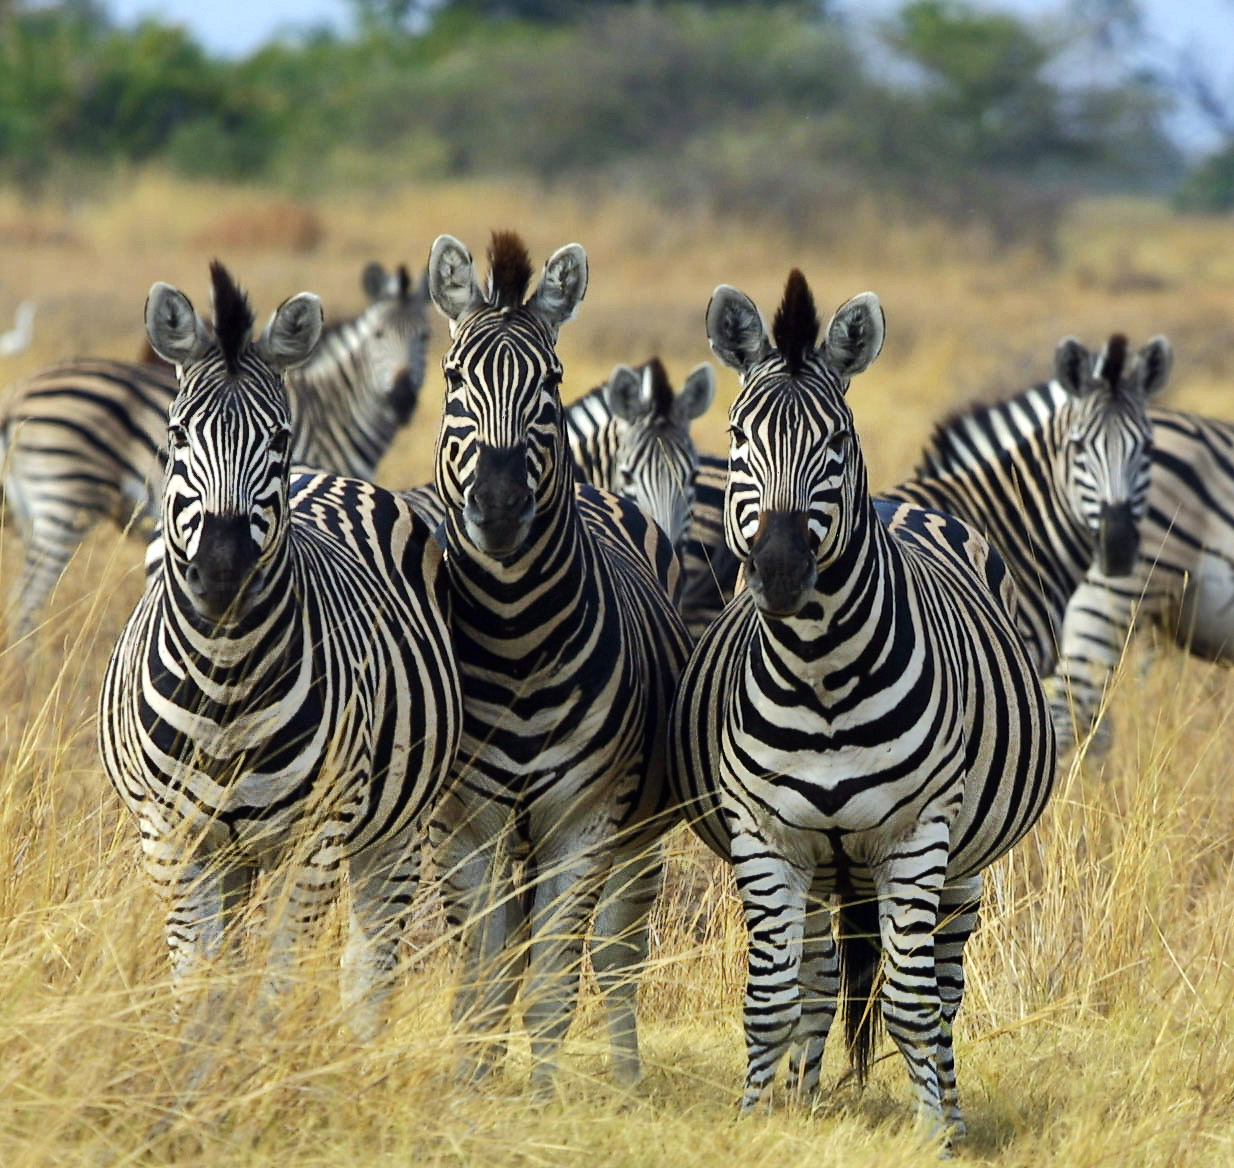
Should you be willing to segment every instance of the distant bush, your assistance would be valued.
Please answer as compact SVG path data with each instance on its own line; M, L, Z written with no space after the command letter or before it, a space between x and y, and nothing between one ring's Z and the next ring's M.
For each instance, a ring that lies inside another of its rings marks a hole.
M1209 155L1189 172L1176 195L1175 202L1180 210L1202 213L1226 213L1234 211L1234 144Z

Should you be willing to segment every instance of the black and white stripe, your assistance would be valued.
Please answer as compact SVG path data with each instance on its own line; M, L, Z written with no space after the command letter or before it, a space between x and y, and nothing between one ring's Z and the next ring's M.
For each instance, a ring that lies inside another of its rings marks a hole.
M96 523L105 519L148 535L159 515L169 406L177 390L174 371L167 367L106 360L78 360L39 372L15 387L0 421L0 451L6 504L16 523L24 549L23 569L10 589L10 642L26 638L79 543ZM365 269L363 283L371 304L358 316L326 330L313 358L287 375L294 461L358 478L370 478L399 429L411 418L423 380L428 338L427 289L412 287L405 267L390 275L376 262Z
M451 651L444 555L427 526L397 497L366 482L322 473L290 473L292 424L281 372L308 357L320 331L321 303L307 292L285 302L255 342L249 303L220 265L213 266L214 330L199 320L183 293L156 283L146 307L151 343L179 368L180 388L170 408L160 560L109 661L99 701L99 741L105 769L139 826L144 866L168 906L166 935L178 979L219 955L245 888L261 869L282 872L283 894L269 911L272 953L267 1002L276 1005L298 942L338 893L344 870L350 886L350 932L344 959L343 996L355 1031L368 1036L378 1024L417 879L421 821L454 760L461 729L461 690Z
M464 733L454 777L430 824L435 860L442 870L450 920L462 930L465 968L453 1011L480 1038L479 1053L463 1063L467 1074L483 1073L497 1052L490 1035L503 1023L520 984L533 1055L533 1086L546 1090L552 1082L555 1054L572 1015L587 924L595 911L590 958L608 1002L615 1074L627 1080L639 1074L633 971L646 954L647 918L658 882L657 836L665 829L664 736L676 677L686 655L686 636L670 600L677 565L668 539L644 512L614 494L576 483L559 396L561 369L555 350L558 328L573 316L587 288L586 255L577 243L554 252L530 298L531 263L519 238L498 232L493 238L488 289L481 287L467 247L447 235L436 240L429 261L430 294L450 321L452 341L443 361L447 393L435 464L436 487L447 509L444 527L456 649L463 681Z
M963 992L962 949L976 922L981 871L1022 837L1039 815L1054 783L1055 751L1048 706L1013 624L1014 591L996 551L958 519L907 505L872 502L845 392L850 377L876 358L883 340L883 315L876 296L863 293L838 309L818 346L819 321L805 279L792 272L771 338L752 300L726 285L716 290L706 316L713 351L741 373L742 388L730 411L730 471L725 513L727 541L744 566L748 586L698 642L681 679L669 733L674 787L704 841L733 863L751 937L745 1015L748 1061L743 1110L754 1107L791 1044L793 1069L805 1091L817 1090L822 1050L844 983L849 1033L859 1073L869 1064L877 937L883 953L882 1015L906 1062L920 1108L937 1126L961 1129L950 1034ZM834 896L841 902L836 940L826 906Z

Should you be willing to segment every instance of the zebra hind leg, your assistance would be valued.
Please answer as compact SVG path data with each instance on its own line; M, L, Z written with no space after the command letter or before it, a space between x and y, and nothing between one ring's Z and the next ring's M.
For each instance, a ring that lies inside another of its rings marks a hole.
M935 941L935 960L940 994L942 1019L937 1061L944 1122L951 1137L964 1136L966 1128L959 1105L953 1044L953 1025L964 995L963 951L978 922L982 885L981 875L977 875L965 881L945 888L940 901L938 930Z
M606 1003L614 1079L624 1085L632 1085L640 1079L641 1069L637 1032L637 974L647 959L649 919L660 886L662 871L662 846L656 844L616 863L604 887L597 909L591 949L591 958L598 984Z
M744 1023L747 1047L747 1072L741 1106L742 1113L750 1113L757 1105L795 1034L801 1014L800 975L808 887L813 876L770 851L766 843L752 836L740 835L734 838L731 851L737 886L743 902L749 939L747 987L744 1004Z
M801 1102L810 1103L818 1098L824 1049L836 1013L839 994L839 966L826 893L820 890L812 890L807 902L799 983L801 987L801 1012L789 1053L789 1075Z

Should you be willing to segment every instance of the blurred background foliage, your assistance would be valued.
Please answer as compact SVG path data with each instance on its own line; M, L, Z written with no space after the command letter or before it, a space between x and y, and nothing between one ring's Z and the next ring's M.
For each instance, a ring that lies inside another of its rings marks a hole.
M1234 146L1189 166L1163 125L1178 88L1149 73L1111 64L1138 27L1131 0L1078 0L1040 20L969 6L959 0L910 0L883 21L874 36L860 34L825 2L770 0L741 4L542 0L353 0L354 33L319 32L274 42L241 60L212 58L183 29L151 21L121 28L92 0L34 4L0 0L0 179L37 196L77 192L124 169L154 161L184 175L263 183L299 194L431 179L514 176L557 187L620 191L683 208L754 214L806 230L872 194L890 214L979 223L997 243L1030 241L1050 249L1063 209L1079 195L1112 191L1170 193L1184 210L1221 211L1234 207Z

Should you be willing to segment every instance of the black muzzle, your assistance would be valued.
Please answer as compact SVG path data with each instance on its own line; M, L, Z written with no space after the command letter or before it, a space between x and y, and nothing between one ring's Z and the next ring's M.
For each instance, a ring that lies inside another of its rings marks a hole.
M535 498L527 483L527 462L525 445L510 447L482 446L479 452L474 480L464 507L464 519L469 532L482 551L495 556L506 555L516 550L524 540L535 512Z
M257 576L260 549L252 537L248 518L244 516L232 517L205 515L197 553L186 569L185 577L194 606L204 615L216 622L229 614L237 616L242 606L244 595Z
M1130 574L1134 569L1139 551L1140 535L1138 527L1132 515L1130 503L1125 502L1117 504L1102 503L1098 531L1098 567L1105 576L1122 576Z
M806 512L764 511L746 565L746 581L758 608L766 615L781 618L792 616L801 610L812 592L817 576L817 564L809 543Z

